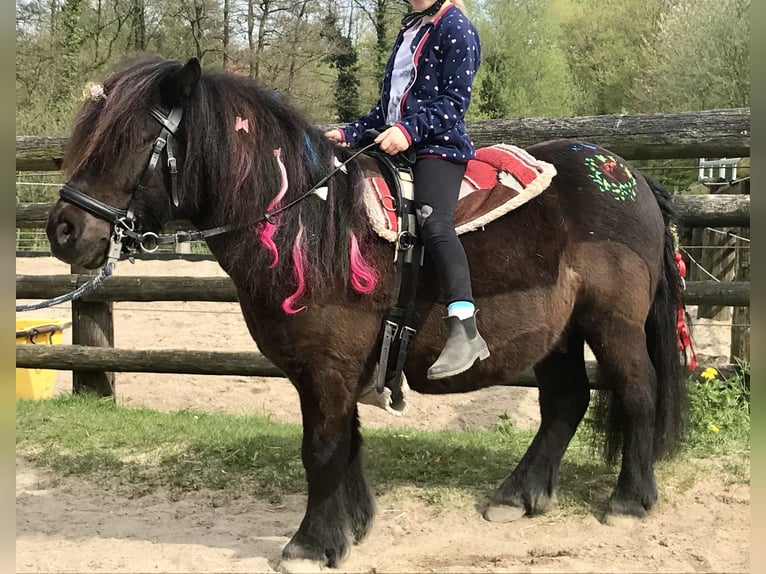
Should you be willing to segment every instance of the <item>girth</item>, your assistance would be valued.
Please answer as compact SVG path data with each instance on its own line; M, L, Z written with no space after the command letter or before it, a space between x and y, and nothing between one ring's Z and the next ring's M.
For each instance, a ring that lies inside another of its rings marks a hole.
M393 157L379 151L369 152L378 161L383 176L388 184L394 198L398 221L399 232L395 247L395 259L396 271L392 307L384 317L381 330L381 341L376 391L381 394L386 386L391 390L391 403L396 404L401 398L402 374L407 357L413 343L419 322L419 315L416 311L416 299L419 271L423 263L424 247L419 235L415 206L412 168L412 158Z

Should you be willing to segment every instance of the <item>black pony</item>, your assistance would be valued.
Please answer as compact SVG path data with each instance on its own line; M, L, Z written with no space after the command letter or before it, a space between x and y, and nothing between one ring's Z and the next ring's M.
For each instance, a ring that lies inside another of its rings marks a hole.
M65 167L69 180L49 218L47 231L53 253L64 261L94 268L104 264L115 237L144 242L172 219L189 218L201 231L225 226L207 237L208 246L235 284L244 318L260 350L287 375L299 394L303 420L302 456L308 487L306 516L283 552L283 560L304 559L336 567L370 529L376 508L363 472L357 400L370 386L379 352L382 318L390 307L394 284L393 245L372 233L363 205L361 168L356 158L327 181L324 193L305 194L353 151L334 146L278 94L263 89L250 79L227 73L201 72L199 63L148 58L127 62L93 90L78 112L66 150ZM522 206L462 238L469 259L481 327L492 355L461 375L437 381L426 380L426 369L436 358L444 337L434 268L426 256L416 303L422 320L404 371L410 386L421 393L452 393L511 383L524 369L533 368L539 384L541 425L529 449L493 495L484 517L500 522L544 512L554 503L560 461L588 406L591 394L584 359L585 342L596 355L606 408L601 410L608 457L621 456L621 469L607 513L643 517L658 499L652 461L673 452L680 442L684 397L676 320L680 294L667 192L606 149L573 140L556 140L530 146L528 153L555 166L557 173L548 189Z

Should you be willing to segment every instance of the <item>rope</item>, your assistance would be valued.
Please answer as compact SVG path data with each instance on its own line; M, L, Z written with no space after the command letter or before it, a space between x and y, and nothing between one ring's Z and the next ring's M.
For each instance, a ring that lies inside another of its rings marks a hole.
M49 307L79 298L86 293L95 289L106 279L112 274L115 265L114 262L109 262L100 269L98 274L88 281L74 290L66 294L47 300L31 304L16 306L16 312L30 311Z
M705 230L720 234L729 236L736 239L750 243L750 239L740 236L728 231L724 231L716 229L710 227L706 227ZM727 246L721 246L724 247L729 247Z
M683 251L686 255L697 267L711 278L717 282L720 282L720 280L712 274L691 256L687 250L682 248L681 251Z

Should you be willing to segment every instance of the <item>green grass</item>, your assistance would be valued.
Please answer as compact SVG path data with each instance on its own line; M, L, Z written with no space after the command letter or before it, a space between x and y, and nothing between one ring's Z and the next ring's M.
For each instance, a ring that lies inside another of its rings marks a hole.
M65 396L45 401L16 401L16 454L62 475L79 475L128 496L139 496L165 487L171 496L198 489L219 490L229 498L251 493L277 503L286 495L305 492L304 477L300 458L301 426L275 422L260 416L240 416L187 411L170 413L118 406L109 400L83 396ZM436 511L460 502L482 502L521 458L535 431L515 428L507 417L501 417L493 430L465 432L363 429L367 475L378 494L413 493ZM657 465L659 487L683 491L690 487L700 472L713 472L732 483L749 481L749 395L742 397L742 386L730 381L725 386L700 385L694 388L688 445L678 458ZM560 471L559 511L572 515L602 511L617 477L618 467L606 465L593 449L588 427L578 431L567 452Z

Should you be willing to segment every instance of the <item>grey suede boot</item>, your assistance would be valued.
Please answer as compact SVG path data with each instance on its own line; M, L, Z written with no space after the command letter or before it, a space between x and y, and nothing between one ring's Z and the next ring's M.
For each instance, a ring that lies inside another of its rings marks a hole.
M427 378L432 380L450 377L463 372L471 368L477 359L482 360L490 357L490 352L486 343L477 330L475 312L472 317L462 320L453 316L448 316L444 320L449 332L449 336L444 348L435 363L428 369Z

